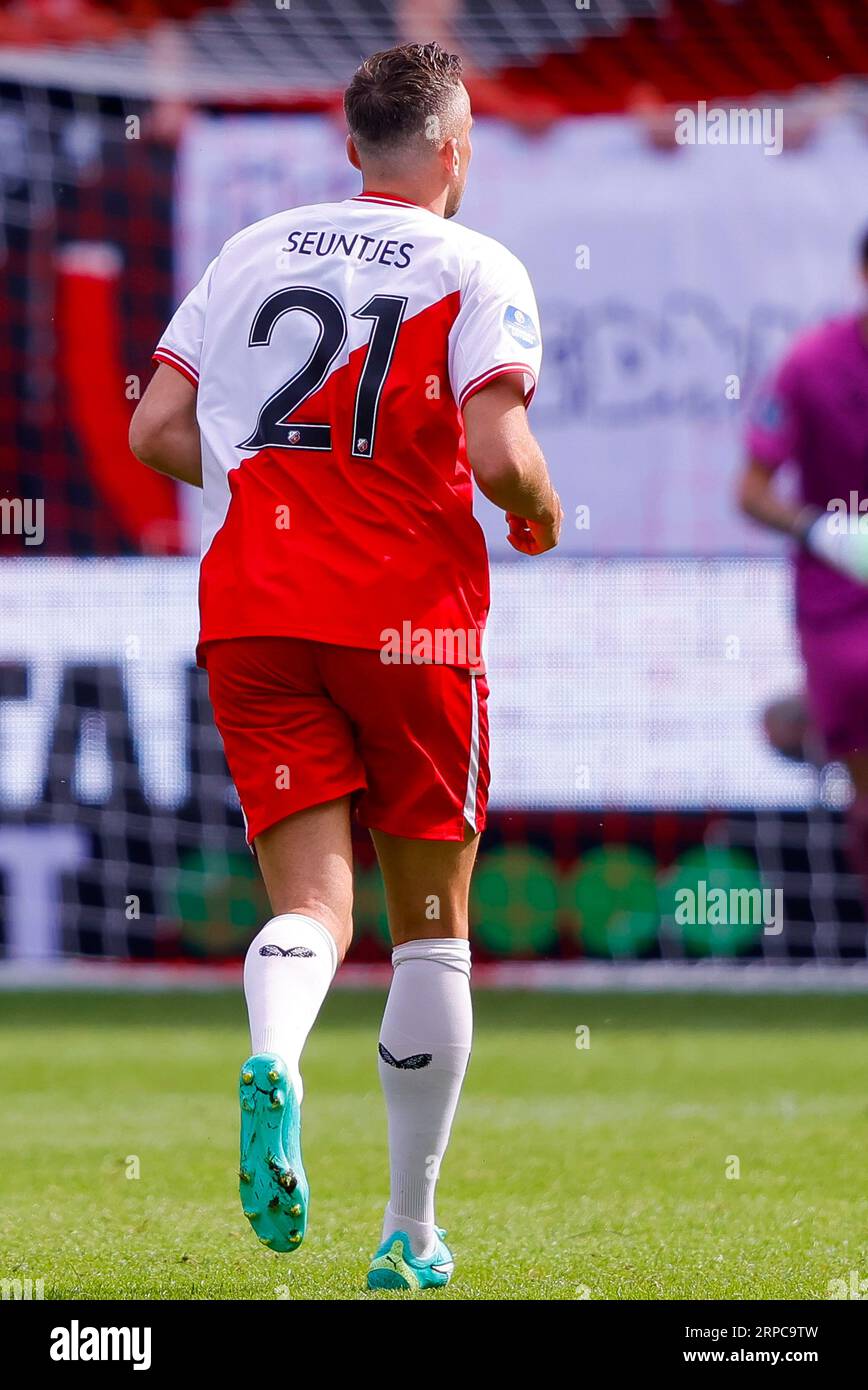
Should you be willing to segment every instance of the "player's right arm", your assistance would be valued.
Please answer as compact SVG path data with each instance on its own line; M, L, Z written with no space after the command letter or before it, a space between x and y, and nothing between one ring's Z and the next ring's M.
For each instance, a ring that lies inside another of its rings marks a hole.
M782 465L797 458L799 453L799 380L797 363L791 353L763 385L752 407L746 440L748 460L738 482L737 501L742 513L764 527L786 534L799 540L803 539L802 507L780 495L775 475Z
M776 472L780 465L790 460L798 460L800 449L799 408L799 375L797 358L792 356L784 362L772 384L761 394L751 422L747 441L749 458L738 484L738 503L743 513L766 528L787 534L826 565L862 583L868 583L868 536L839 526L835 515L818 507L800 505L783 498L776 487Z
M767 528L786 533L826 565L861 583L868 583L868 536L859 530L841 529L836 515L810 506L798 506L783 499L776 493L774 475L762 461L751 459L742 475L739 487L739 503L743 513Z
M189 380L167 365L159 363L155 374L145 391L132 418L129 434L129 441L132 452L143 464L178 481L202 487L200 436L196 415L196 390Z
M776 484L775 473L765 461L751 456L739 480L738 489L738 505L743 514L766 528L784 533L801 541L804 537L805 530L816 514L780 496Z
M522 376L517 372L498 377L467 400L464 409L464 425L468 460L478 487L486 498L506 513L509 526L508 542L517 550L532 555L548 552L558 544L563 516L560 501L552 485L542 451L530 431L525 404L525 391Z
M131 450L142 463L179 481L202 487L201 441L197 418L197 395L207 307L213 275L219 258L214 258L201 279L179 306L153 354L157 369L133 415L129 439Z

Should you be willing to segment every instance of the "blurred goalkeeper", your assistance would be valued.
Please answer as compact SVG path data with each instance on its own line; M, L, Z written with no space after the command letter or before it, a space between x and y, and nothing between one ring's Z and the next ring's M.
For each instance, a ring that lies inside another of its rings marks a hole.
M793 537L797 543L795 562L797 628L806 674L809 715L822 741L825 757L847 765L855 792L850 809L850 856L868 906L868 301L860 313L829 321L798 339L757 401L748 435L748 463L740 481L739 502L744 513L765 526ZM796 465L800 500L791 503L779 496L774 474L785 462ZM868 231L860 242L860 274L868 292Z

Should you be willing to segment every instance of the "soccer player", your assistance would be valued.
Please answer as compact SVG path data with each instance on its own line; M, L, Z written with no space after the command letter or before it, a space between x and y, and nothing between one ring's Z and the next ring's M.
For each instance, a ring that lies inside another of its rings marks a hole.
M228 241L174 316L155 353L159 366L134 415L130 444L143 463L204 488L198 662L207 669L214 713L274 914L249 947L243 974L253 1053L241 1070L241 1199L259 1239L275 1250L293 1251L305 1235L309 1193L300 1153L300 1055L352 933L351 810L372 834L383 876L393 944L393 975L379 1041L379 1070L387 1108L391 1180L380 1245L369 1267L369 1287L422 1289L447 1283L454 1263L435 1222L434 1190L470 1055L471 1019L468 891L488 794L487 686L480 644L489 604L486 544L472 513L472 482L506 514L510 545L531 557L556 546L563 513L525 416L542 360L537 308L526 270L501 244L455 223L471 159L471 110L458 59L435 44L412 44L374 55L358 69L345 94L348 158L362 172L363 192L347 201L291 209L249 227Z
M740 505L745 513L764 525L793 537L796 542L796 620L806 675L809 714L829 757L846 763L855 793L848 812L850 857L868 907L868 577L868 301L862 312L831 321L799 338L759 398L748 434L749 461L740 481ZM799 501L787 502L775 488L775 471L788 460L797 466ZM861 276L868 291L868 233L864 234L859 253Z

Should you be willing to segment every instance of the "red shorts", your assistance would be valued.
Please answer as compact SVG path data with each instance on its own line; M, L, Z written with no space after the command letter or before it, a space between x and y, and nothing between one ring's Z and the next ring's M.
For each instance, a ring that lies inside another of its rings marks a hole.
M459 841L464 839L466 822L479 832L485 825L489 777L486 679L465 669L439 664L385 664L379 652L286 637L251 637L210 641L199 648L199 661L208 671L210 697L229 767L245 815L248 841L292 813L353 793L359 821L367 827L407 838Z

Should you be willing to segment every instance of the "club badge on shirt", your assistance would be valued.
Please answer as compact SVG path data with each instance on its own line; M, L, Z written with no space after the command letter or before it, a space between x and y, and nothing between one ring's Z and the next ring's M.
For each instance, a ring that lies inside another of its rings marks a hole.
M758 399L753 412L753 422L761 428L770 431L778 430L783 423L784 413L781 402L772 394L765 394Z
M539 335L534 321L530 315L514 306L510 305L505 309L503 322L506 330L524 349L531 349L539 346Z

